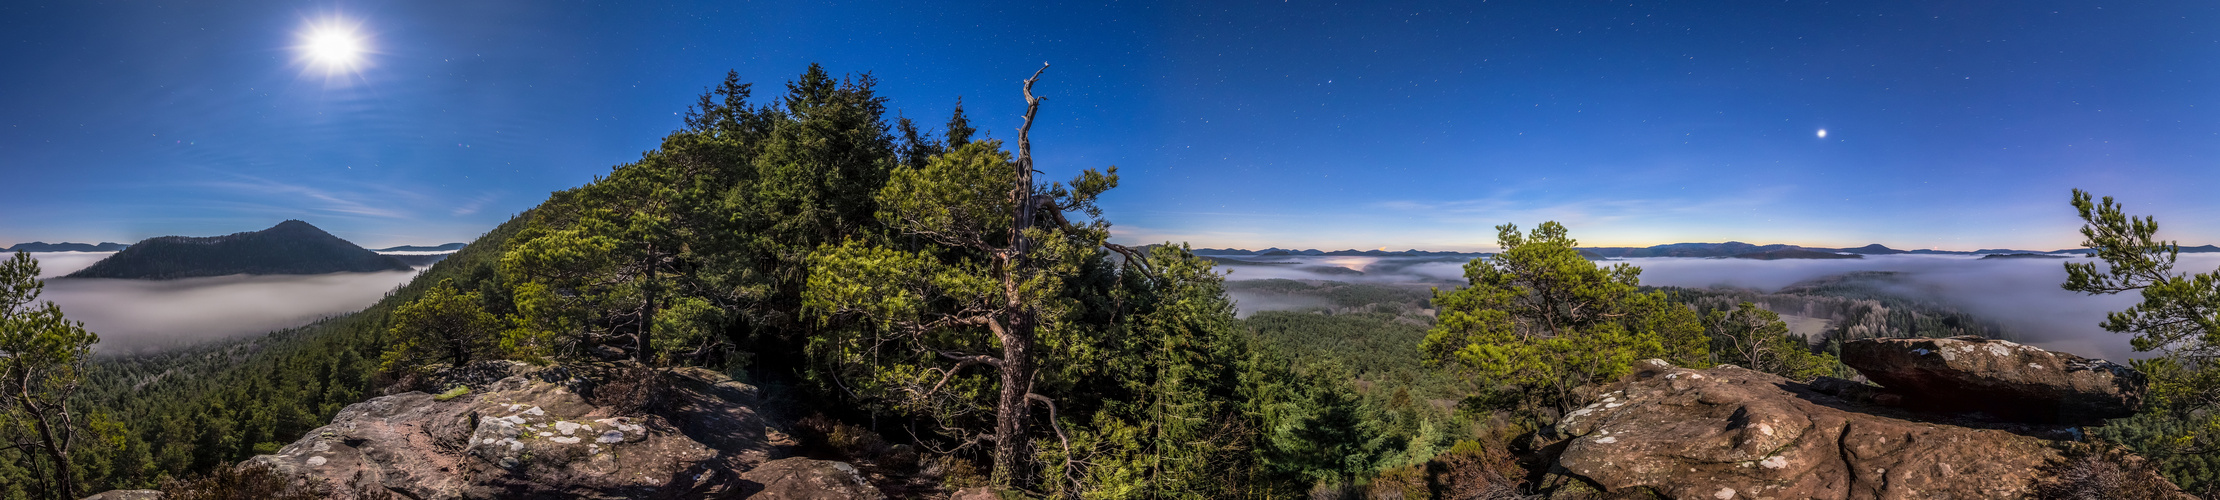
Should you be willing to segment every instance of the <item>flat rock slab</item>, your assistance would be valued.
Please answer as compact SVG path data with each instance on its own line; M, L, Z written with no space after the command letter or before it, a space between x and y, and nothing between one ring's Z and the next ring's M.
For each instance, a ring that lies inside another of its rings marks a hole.
M1896 419L1837 408L1838 401L1779 376L1729 366L1703 370L1680 369L1657 359L1638 364L1636 373L1607 388L1600 402L1567 414L1557 427L1563 448L1555 461L1556 469L1616 494L1652 493L1673 499L1933 499L2018 498L2029 491L2044 466L2059 460L2059 453L2042 440L2010 433Z
M866 480L858 469L849 463L794 457L770 461L741 475L741 479L748 484L742 487L749 500L882 500L887 498Z
M335 498L381 498L391 496L419 499L478 498L733 498L740 495L740 473L768 460L773 451L763 420L754 413L755 389L705 370L683 369L671 371L672 389L657 413L627 414L591 404L578 392L583 383L607 375L587 369L542 368L514 365L512 374L449 400L418 392L380 397L345 407L329 424L272 454L252 458L300 481L323 483Z
M1999 340L1965 336L1939 339L1917 338L1859 339L1842 344L1842 361L1893 394L1900 395L1906 408L1940 412L1979 413L2004 421L2077 425L2100 425L2104 419L2130 417L2141 406L2148 381L2139 371L2116 363Z

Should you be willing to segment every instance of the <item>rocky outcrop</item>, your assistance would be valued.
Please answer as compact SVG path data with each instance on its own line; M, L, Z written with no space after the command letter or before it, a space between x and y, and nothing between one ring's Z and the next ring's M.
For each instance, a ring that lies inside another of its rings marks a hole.
M875 500L885 498L863 476L858 469L847 463L794 457L776 460L761 465L741 475L744 482L743 489L751 500Z
M1556 498L1791 499L1837 499L2018 498L2033 490L2045 467L2061 462L2061 454L2049 441L1999 430L1969 428L1872 413L1779 376L1728 366L1702 370L1679 368L1658 360L1647 360L1622 381L1603 388L1601 401L1567 414L1541 444L1555 454L1550 470L1558 479Z
M2147 380L2139 372L2115 363L1998 340L1967 336L1938 339L1918 338L1862 339L1843 343L1841 360L1890 393L1901 397L1904 407L1926 411L1981 414L2002 421L2098 426L2103 420L2133 415L2141 404Z
M412 392L376 398L344 408L330 423L276 453L252 458L286 475L325 484L336 498L383 497L391 493L403 498L744 498L770 482L742 478L781 453L776 433L756 412L757 390L707 370L688 367L669 371L653 411L632 411L589 403L588 395L622 371L606 364L540 368L506 361L455 369L457 380L497 380L456 396ZM820 496L806 498L877 498L865 495L842 497Z

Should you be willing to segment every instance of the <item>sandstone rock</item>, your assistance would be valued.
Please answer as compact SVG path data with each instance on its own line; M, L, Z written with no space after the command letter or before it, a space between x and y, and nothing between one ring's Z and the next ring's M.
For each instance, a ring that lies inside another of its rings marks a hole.
M988 487L974 487L960 490L952 494L949 500L1002 500L1002 496L992 489Z
M1906 407L1932 411L1955 412L1977 412L2008 421L2078 425L2098 425L2105 419L2131 416L2141 404L2147 382L2143 374L2119 364L2003 341L1966 336L1943 339L1910 338L1860 339L1842 344L1842 361L1893 394L1902 396Z
M743 488L749 500L878 500L886 498L862 476L860 471L848 463L794 457L769 461L741 475L741 479L748 483Z
M766 438L765 422L754 412L755 390L706 370L676 370L662 410L652 414L617 414L613 409L593 406L583 396L611 370L589 366L539 368L519 364L501 368L472 367L473 378L491 370L508 369L509 376L444 402L420 391L381 397L346 407L330 423L272 454L252 458L288 476L325 482L338 498L378 497L392 492L408 498L550 497L581 498L730 497L739 494L739 473L771 459L776 449Z
M167 497L164 493L154 490L111 490L86 497L82 500L161 500Z
M1552 471L1598 487L1610 496L1649 494L1675 499L2016 498L2028 492L2042 467L2059 459L2059 453L2042 440L2005 432L1910 421L1845 410L1845 403L1778 376L1734 367L1692 371L1649 359L1625 379L1604 389L1602 401L1567 414L1556 430L1561 440Z

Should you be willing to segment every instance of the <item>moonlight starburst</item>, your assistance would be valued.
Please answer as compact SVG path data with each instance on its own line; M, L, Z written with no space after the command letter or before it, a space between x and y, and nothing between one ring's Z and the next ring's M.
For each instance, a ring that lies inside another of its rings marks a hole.
M321 70L327 78L357 72L367 66L370 49L367 38L361 34L360 23L342 18L331 18L306 26L298 35L300 44L294 47L299 55L299 60L311 70Z

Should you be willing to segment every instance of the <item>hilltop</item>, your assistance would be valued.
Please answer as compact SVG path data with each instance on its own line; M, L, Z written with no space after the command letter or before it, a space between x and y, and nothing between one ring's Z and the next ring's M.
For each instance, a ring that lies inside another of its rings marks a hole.
M210 237L164 236L144 240L67 277L80 278L169 279L240 274L312 274L409 270L410 266L400 260L364 249L303 221L288 220L265 230Z

